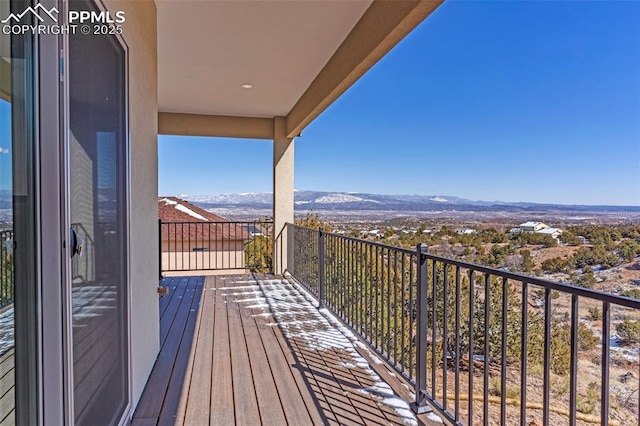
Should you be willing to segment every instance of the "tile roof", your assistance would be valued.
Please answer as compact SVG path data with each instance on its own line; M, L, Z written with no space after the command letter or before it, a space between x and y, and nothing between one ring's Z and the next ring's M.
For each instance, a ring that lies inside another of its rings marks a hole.
M162 223L162 240L189 240L194 241L219 240L247 240L251 238L246 224L232 222L227 219L209 212L186 201L176 197L158 197L158 215Z

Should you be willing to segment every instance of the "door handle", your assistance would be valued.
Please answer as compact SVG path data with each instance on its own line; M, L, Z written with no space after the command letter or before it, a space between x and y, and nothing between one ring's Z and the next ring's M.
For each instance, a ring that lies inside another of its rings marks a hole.
M70 255L72 259L75 255L82 256L83 251L85 242L83 238L79 236L77 232L72 228L70 230Z

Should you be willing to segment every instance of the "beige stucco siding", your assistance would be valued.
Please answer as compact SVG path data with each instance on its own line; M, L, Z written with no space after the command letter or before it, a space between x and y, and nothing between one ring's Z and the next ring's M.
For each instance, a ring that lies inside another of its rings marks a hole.
M158 354L159 342L158 296L156 290L158 283L158 258L157 195L158 191L157 152L157 16L155 3L151 0L104 0L105 7L111 11L125 10L126 21L123 27L123 36L128 47L129 72L128 76L129 98L131 180L130 185L130 247L129 256L130 266L131 356L132 402L136 406Z
M245 265L245 260L244 241L238 240L222 241L204 241L196 243L192 241L173 241L162 241L162 271L191 270L228 269L243 269Z

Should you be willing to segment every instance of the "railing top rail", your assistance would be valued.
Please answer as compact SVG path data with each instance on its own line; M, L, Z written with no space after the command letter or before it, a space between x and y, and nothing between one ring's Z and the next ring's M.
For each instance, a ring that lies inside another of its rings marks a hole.
M324 234L329 236L343 239L356 242L362 242L367 244L385 249L393 250L398 252L413 255L417 254L415 250L403 248L381 243L377 242L360 239L359 238L342 235L330 232L323 231ZM292 226L299 229L303 229L315 232L320 231L317 229L311 228L299 225L288 223L288 225Z
M428 253L425 254L427 259L452 265L478 272L485 273L504 278L555 290L566 293L605 302L616 305L630 308L640 310L640 300L612 294L601 291L589 289L565 283L561 283L521 274L497 269ZM324 234L353 241L362 242L367 244L410 254L416 254L416 250L396 247L376 242L369 241L328 232ZM293 224L288 224L298 228L318 232L318 229L315 229Z
M506 271L439 256L428 253L424 255L429 259L484 273L488 273L492 275L526 283L563 292L614 304L640 310L640 300L630 298L577 286L565 283L561 283L517 273Z
M265 221L200 221L196 220L192 221L163 221L159 221L163 224L204 224L208 223L213 224L239 224L243 225L252 224L273 224L273 220Z

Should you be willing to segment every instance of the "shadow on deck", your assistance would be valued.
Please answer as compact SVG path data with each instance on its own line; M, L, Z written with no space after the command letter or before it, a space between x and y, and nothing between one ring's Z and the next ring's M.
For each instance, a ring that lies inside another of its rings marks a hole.
M160 299L160 353L132 421L133 425L174 425L238 424L293 425L328 424L354 425L425 424L431 421L414 417L405 402L397 397L387 383L378 376L345 335L339 332L292 283L279 277L246 275L165 278L161 285L169 287L169 295Z

